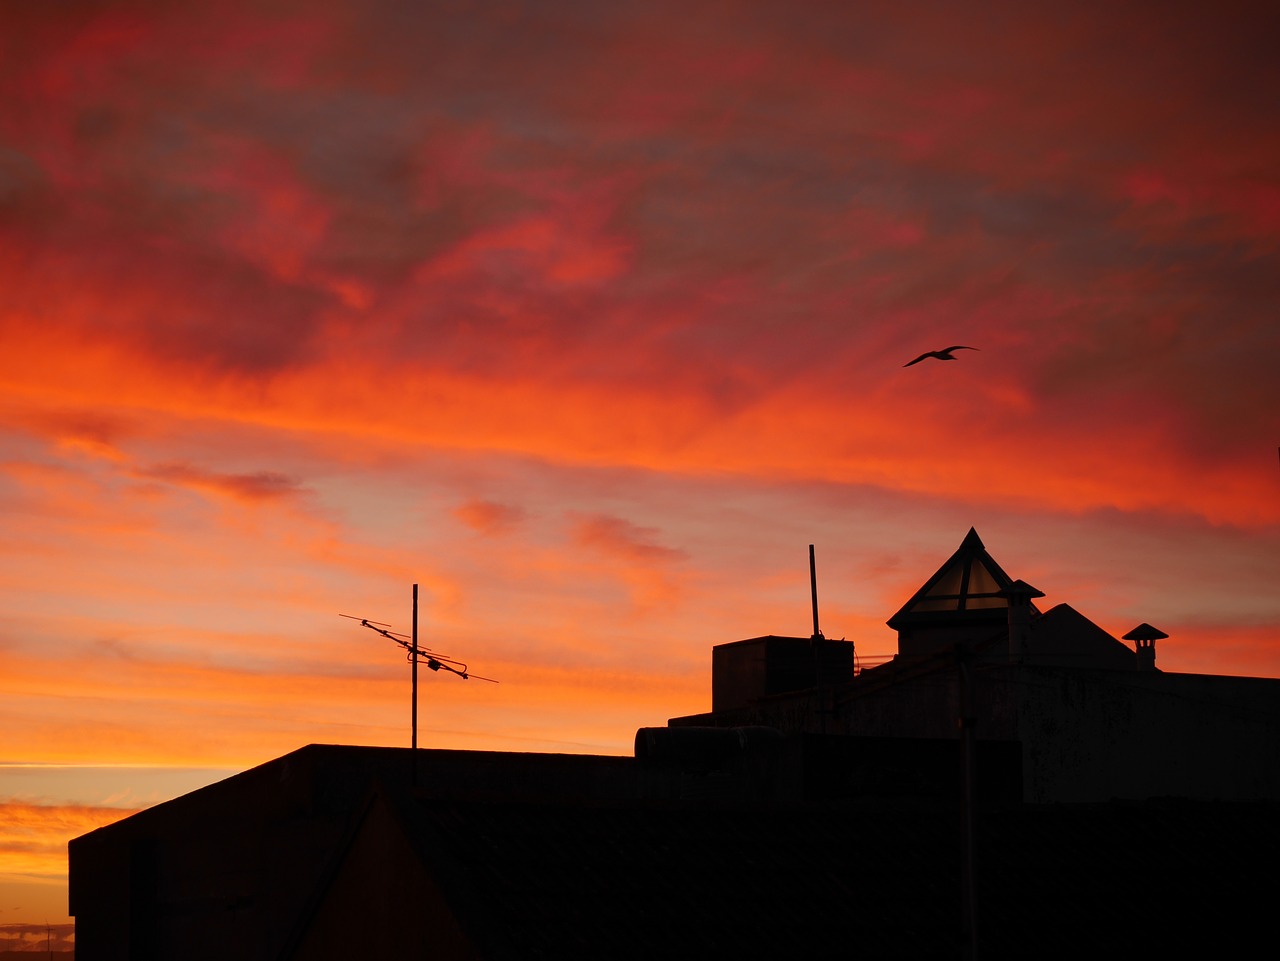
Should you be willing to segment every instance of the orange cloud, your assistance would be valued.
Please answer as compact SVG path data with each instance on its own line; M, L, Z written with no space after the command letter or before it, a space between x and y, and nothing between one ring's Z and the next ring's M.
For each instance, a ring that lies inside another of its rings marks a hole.
M975 525L1008 569L1119 633L1145 619L1169 632L1162 667L1276 674L1276 602L1264 575L1277 550L1275 255L1278 67L1260 20L1176 6L1160 17L1086 5L1064 19L1025 4L994 16L827 5L802 18L759 3L722 11L618 3L581 17L561 3L421 17L399 4L285 1L263 5L0 5L0 339L0 675L0 758L248 766L312 741L407 744L408 684L402 649L336 616L343 612L408 626L408 585L421 585L423 636L499 686L431 675L422 691L424 741L435 746L628 752L635 727L708 706L711 644L767 633L810 630L804 545L818 543L823 630L874 658L894 649L885 619ZM958 342L980 347L955 362L900 367L920 352ZM1111 41L1142 36L1142 57Z
M692 473L724 471L883 485L945 496L1016 498L1072 512L1099 506L1197 512L1214 521L1250 525L1280 517L1262 461L1250 467L1240 451L1202 463L1176 434L1171 410L1153 411L1150 417L1107 419L1102 411L1057 426L1053 445L1041 441L1040 413L1048 403L1012 379L1018 371L992 370L989 356L961 361L995 383L978 388L988 410L938 406L945 393L962 383L951 370L908 371L879 374L871 392L846 398L809 385L777 385L756 404L725 412L706 394L505 379L437 370L427 379L393 368L299 370L276 378L269 396L179 378L177 369L144 368L120 383L115 352L103 345L82 355L75 379L86 403L93 392L108 392L131 418L150 410L279 430L309 432L338 454L357 437L363 445L427 444L475 450L514 450L569 463L619 463L651 469ZM291 489L279 471L254 475L205 475L201 482L246 496L262 496ZM36 394L39 382L72 380L65 371L11 371L11 377ZM398 382L399 403L388 407L377 384L386 379ZM168 469L168 479L197 480L196 468ZM1152 407L1142 395L1118 395L1112 401ZM65 407L68 390L62 389L48 400ZM1193 468L1200 481L1190 490L1184 480ZM855 419L838 414L846 405L860 411ZM97 352L102 365L85 368Z
M0 799L0 855L4 860L4 874L9 877L18 876L40 879L65 879L67 874L66 845L70 839L131 815L135 810L71 805L43 805Z
M1280 636L1274 624L1210 624L1175 621L1166 622L1163 629L1171 636L1159 642L1157 649L1157 666L1163 669L1186 673L1194 673L1273 677L1278 673L1276 664L1277 644ZM1137 625L1120 621L1116 626L1120 634Z
M294 496L301 490L298 482L278 472L262 471L246 474L227 474L204 470L185 464L171 463L136 469L135 474L139 477L207 491L252 503Z
M597 514L578 517L574 523L574 539L580 545L600 550L627 560L646 564L667 563L683 559L688 555L681 551L655 543L656 529L636 526L625 519L606 515Z
M525 512L518 507L482 500L472 499L454 509L453 514L469 527L478 532L486 534L497 534L509 532L518 526L525 518Z
M57 953L73 951L75 942L75 925L70 923L51 924L47 923L33 924L17 923L19 924L0 924L0 950L6 953L48 951ZM64 913L65 908L59 907L56 912L58 916Z

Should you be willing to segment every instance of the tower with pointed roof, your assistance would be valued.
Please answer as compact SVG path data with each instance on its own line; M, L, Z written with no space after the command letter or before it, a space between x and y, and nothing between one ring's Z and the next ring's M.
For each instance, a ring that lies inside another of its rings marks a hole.
M971 527L959 547L887 622L889 627L898 632L898 653L904 657L923 656L960 645L974 645L1007 631L1009 619L1009 590L1015 583L988 552L975 529ZM1030 614L1036 616L1040 612L1031 603Z

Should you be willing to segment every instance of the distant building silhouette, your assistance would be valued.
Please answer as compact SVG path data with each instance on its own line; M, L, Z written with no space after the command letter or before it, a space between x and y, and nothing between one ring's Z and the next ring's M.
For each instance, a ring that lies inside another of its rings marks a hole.
M1164 673L1065 604L1038 611L1035 588L1007 577L972 529L959 548L888 622L899 632L899 655L883 666L856 672L852 644L822 638L761 637L717 646L713 652L713 711L638 731L632 758L313 745L76 839L70 845L71 903L80 961L105 959L600 958L773 958L836 951L861 958L1054 957L1212 951L1217 955L1270 935L1271 888L1259 882L1280 854L1278 764L1280 681ZM1141 624L1139 651L1163 633Z
M1031 600L1042 592L1008 576L971 528L959 547L887 622L898 634L898 654L891 662L855 673L847 666L833 677L831 641L771 637L717 646L713 651L713 701L711 713L671 719L671 726L767 725L783 731L883 737L955 738L964 660L977 738L1021 743L1025 800L1037 803L1105 801L1116 798L1280 799L1280 680L1162 672L1155 667L1155 640L1167 635L1145 624L1135 631L1136 652L1065 603L1041 613Z

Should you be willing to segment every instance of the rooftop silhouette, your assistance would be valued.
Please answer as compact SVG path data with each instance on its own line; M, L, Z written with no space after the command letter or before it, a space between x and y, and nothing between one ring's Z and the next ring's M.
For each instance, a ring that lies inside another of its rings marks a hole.
M1043 593L1004 572L974 530L888 621L899 631L900 651L887 665L859 670L849 641L767 635L713 648L713 711L638 730L633 758L312 745L72 841L71 902L82 957L332 959L370 956L505 959L578 956L625 958L779 957L845 946L868 958L953 956L965 950L985 957L1076 956L1095 951L1102 931L1111 950L1151 953L1267 936L1270 888L1251 882L1280 856L1280 681L1155 672L1153 644L1165 635L1142 624L1133 650L1063 603L1041 612L1031 601Z

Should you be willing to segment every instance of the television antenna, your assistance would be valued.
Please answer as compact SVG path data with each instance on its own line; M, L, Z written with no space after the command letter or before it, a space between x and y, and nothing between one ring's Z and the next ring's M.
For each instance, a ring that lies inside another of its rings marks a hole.
M426 667L435 672L443 670L453 674L464 680L474 679L499 684L497 680L472 673L467 664L459 660L420 646L418 639L418 584L412 584L412 635L407 635L390 630L390 624L352 615L342 614L338 616L359 621L361 625L391 640L407 652L406 660L411 664L412 691L411 696L411 748L416 752L418 744L418 666L420 661L425 662Z

